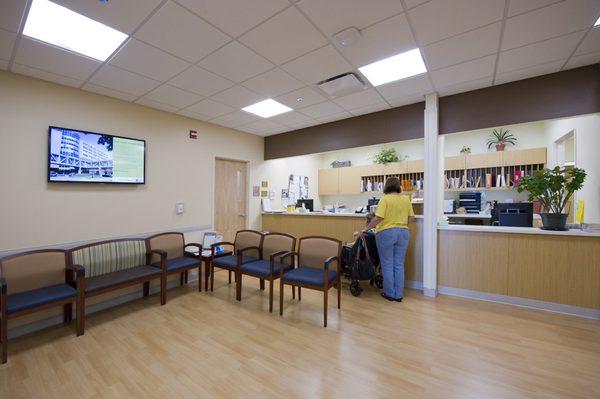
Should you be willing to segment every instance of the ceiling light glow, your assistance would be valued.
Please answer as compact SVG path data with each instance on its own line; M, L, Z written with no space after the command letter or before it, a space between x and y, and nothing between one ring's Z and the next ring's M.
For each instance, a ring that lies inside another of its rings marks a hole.
M420 50L418 48L372 63L357 69L366 77L373 86L378 86L398 80L417 75L427 72Z
M78 53L103 62L127 39L127 35L101 23L47 0L33 0L26 22L23 33L26 36Z
M594 25L595 26L600 26L600 16L596 21Z
M264 118L268 118L273 116L292 111L292 108L286 106L272 99L268 99L257 103L253 104L242 109L243 111L251 113L259 116Z

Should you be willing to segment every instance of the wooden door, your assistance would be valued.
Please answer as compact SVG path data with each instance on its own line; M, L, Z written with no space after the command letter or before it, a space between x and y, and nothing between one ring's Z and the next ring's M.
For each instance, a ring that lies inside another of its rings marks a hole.
M214 222L214 226L217 233L223 236L224 241L228 241L233 242L236 232L246 228L247 212L247 163L245 162L222 159L216 159L215 168L215 190L214 207L215 211Z

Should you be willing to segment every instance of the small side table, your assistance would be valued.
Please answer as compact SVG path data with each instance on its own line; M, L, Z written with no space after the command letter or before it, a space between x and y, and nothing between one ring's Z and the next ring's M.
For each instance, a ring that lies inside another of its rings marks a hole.
M210 270L209 263L211 259L210 255L201 254L200 258L204 265L204 279L205 291L208 291L208 285L210 274ZM223 251L215 255L215 258L232 255L233 251ZM198 251L188 251L187 253L196 257L200 257ZM184 279L187 284L187 274L186 272ZM229 279L231 280L231 273L230 271Z

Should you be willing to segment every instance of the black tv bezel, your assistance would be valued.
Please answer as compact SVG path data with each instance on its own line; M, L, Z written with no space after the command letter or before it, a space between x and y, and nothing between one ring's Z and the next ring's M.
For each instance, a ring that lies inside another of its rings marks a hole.
M48 130L47 164L47 182L55 184L93 184L100 185L104 184L129 185L146 185L146 180L146 140L122 136L99 132L95 132L72 128L62 127L61 126L49 125ZM51 180L50 176L51 154L51 131L53 128L58 129L62 129L75 131L87 134L105 135L118 138L143 142L144 146L144 171L143 182L116 182L96 181L98 182L90 181L59 181Z

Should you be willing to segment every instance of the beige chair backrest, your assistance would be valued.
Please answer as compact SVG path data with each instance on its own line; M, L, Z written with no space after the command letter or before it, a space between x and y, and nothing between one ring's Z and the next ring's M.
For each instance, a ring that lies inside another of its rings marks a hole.
M251 247L260 247L263 234L257 231L251 230L241 230L236 233L234 244L235 244L235 251L246 248ZM244 252L244 256L248 256L256 258L259 258L260 256L258 251L249 251L245 253Z
M85 277L92 277L109 273L123 270L146 264L146 243L144 239L120 239L93 243L75 248L70 250L70 259L72 264L77 264L85 267Z
M322 237L304 237L299 240L299 247L298 251L299 255L299 260L298 264L301 266L311 267L323 269L325 260L332 256L336 256L339 258L341 250L341 242L332 238ZM329 266L329 270L337 270L337 264L334 260Z
M167 252L167 260L168 260L184 256L184 238L183 234L174 232L175 233L163 233L147 238L147 244L148 250L162 250ZM154 254L151 259L151 263L160 261L160 256Z
M292 236L286 234L280 233L268 233L264 235L262 245L262 259L266 260L270 260L270 256L275 253L283 251L289 252L295 250L295 245L296 239ZM276 261L280 261L277 258Z
M0 262L0 275L7 281L8 295L12 294L65 283L65 270L67 262L66 251L60 250L41 250L19 254L6 258Z

